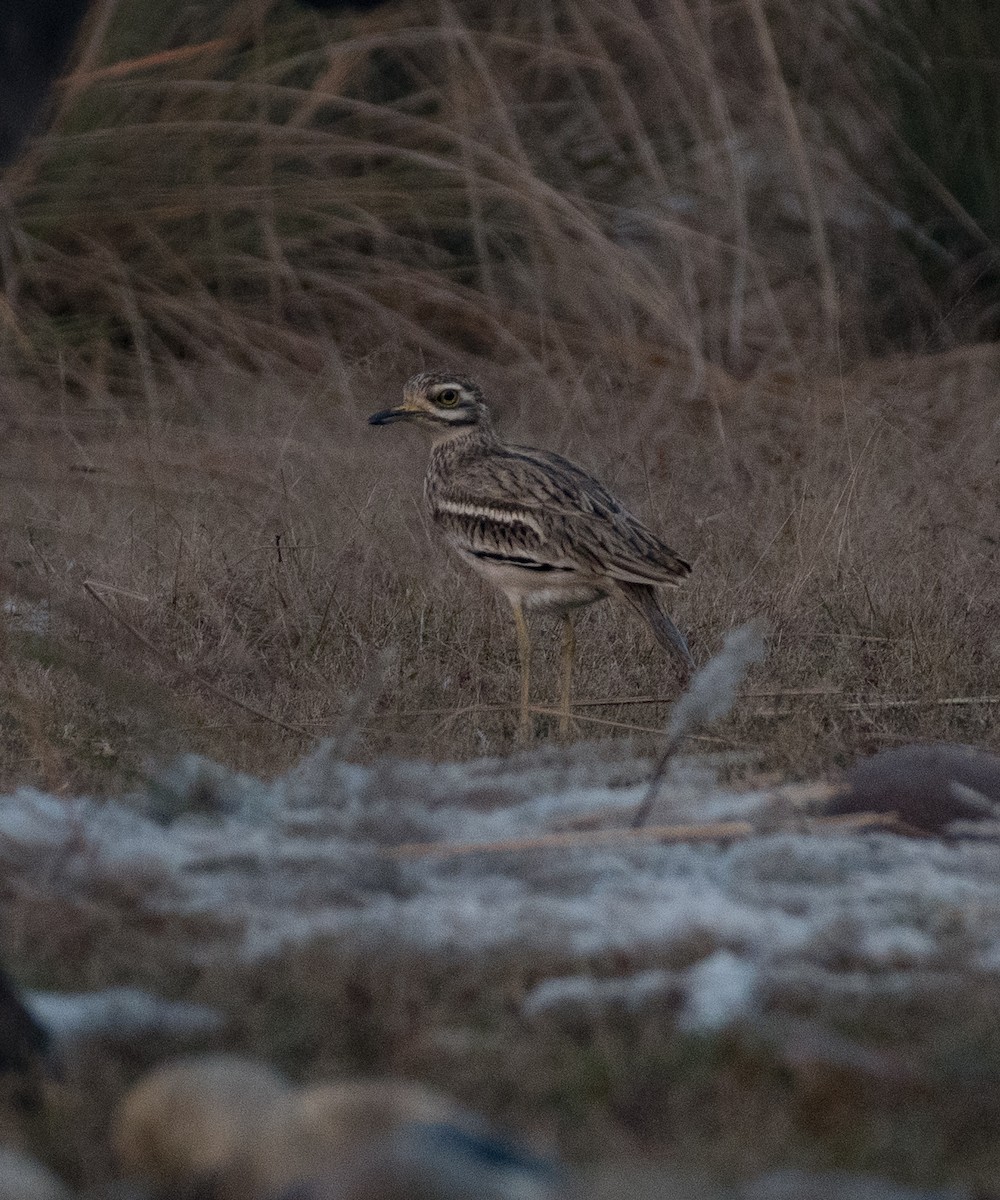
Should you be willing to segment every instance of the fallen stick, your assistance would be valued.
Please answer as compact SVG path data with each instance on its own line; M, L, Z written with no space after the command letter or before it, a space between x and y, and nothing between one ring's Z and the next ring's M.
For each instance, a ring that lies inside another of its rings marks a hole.
M710 842L729 842L749 839L761 831L751 822L740 820L699 824L655 826L559 832L491 842L453 843L408 843L389 848L385 852L392 858L402 859L438 856L460 856L478 853L495 854L557 849L596 848L609 845L633 846L651 843L661 844ZM928 837L926 833L906 824L894 812L886 813L866 813L810 818L788 823L787 830L818 832L890 832L913 837Z

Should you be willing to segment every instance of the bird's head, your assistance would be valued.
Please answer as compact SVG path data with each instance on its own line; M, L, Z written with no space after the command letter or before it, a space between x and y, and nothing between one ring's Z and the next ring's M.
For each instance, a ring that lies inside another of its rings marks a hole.
M375 413L368 418L371 425L382 425L401 420L412 421L427 427L438 436L489 425L489 416L480 387L466 376L450 372L439 371L418 373L406 383L403 390L403 403Z

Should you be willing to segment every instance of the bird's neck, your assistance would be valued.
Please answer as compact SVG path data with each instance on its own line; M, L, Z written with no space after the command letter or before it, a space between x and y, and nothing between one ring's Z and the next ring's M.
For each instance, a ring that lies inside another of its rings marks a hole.
M430 459L424 481L424 500L434 509L434 496L448 490L454 477L460 474L478 459L488 456L499 444L499 440L489 424L480 424L453 430L435 439L431 449Z
M440 457L451 458L472 455L487 451L499 445L499 440L488 418L484 418L473 425L467 425L436 431L432 441L432 457Z

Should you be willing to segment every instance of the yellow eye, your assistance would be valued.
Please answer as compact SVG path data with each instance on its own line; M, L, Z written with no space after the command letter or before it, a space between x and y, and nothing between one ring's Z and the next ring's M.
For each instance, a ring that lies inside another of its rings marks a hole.
M460 394L458 390L454 388L446 388L437 394L436 401L439 405L446 407L453 407L457 405L460 398Z

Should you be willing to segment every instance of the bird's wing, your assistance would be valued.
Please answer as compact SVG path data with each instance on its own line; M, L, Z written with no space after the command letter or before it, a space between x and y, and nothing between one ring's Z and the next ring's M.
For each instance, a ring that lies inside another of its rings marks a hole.
M542 568L588 570L630 583L676 584L690 572L689 565L619 503L609 491L576 465L557 455L520 447L507 447L464 465L460 478L432 497L433 516L453 541L476 554L495 552L506 559L526 559L521 565Z

